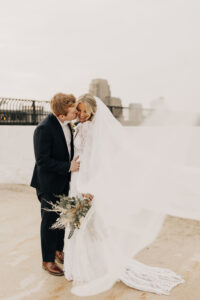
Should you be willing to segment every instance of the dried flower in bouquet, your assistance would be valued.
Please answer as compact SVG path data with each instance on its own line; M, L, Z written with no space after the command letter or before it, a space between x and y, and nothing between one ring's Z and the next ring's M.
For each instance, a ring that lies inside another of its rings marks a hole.
M63 229L67 226L71 227L70 228L70 231L68 237L68 239L70 239L74 233L75 229L79 229L81 224L81 219L85 217L87 213L91 206L91 202L89 199L85 198L79 198L78 196L74 197L69 197L65 195L58 195L59 200L54 204L54 203L46 201L51 205L52 209L45 208L46 211L56 212L59 216L55 223L53 224L51 228L54 229Z

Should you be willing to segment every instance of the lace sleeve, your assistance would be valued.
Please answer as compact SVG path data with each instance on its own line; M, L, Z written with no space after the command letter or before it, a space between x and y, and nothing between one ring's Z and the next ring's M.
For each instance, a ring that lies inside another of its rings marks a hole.
M76 148L82 151L84 147L87 137L88 131L90 126L90 122L88 120L87 122L81 123L78 125L77 129L77 133L75 137L75 141L74 141Z

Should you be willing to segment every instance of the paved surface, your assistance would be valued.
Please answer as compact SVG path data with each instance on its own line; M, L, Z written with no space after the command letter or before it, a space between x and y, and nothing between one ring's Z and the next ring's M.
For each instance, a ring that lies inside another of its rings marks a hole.
M71 283L67 281L64 277L55 277L50 275L41 268L40 239L39 235L40 219L40 210L39 203L36 197L34 189L24 185L0 185L0 269L0 299L7 300L16 300L20 299L35 300L77 300L81 299L96 300L160 300L164 299L183 300L200 300L200 222L170 217L167 217L159 237L148 247L138 254L137 259L144 263L154 266L166 267L171 269L182 275L186 282L178 287L174 288L170 296L160 296L149 293L138 291L127 287L120 282L107 292L96 296L80 298L70 294Z

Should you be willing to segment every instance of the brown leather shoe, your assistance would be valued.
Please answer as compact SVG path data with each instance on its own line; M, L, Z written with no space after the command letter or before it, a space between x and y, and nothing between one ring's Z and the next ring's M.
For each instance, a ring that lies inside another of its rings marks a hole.
M64 252L56 251L56 259L59 263L63 264L64 262Z
M55 263L53 262L43 262L42 266L44 270L45 270L49 273L56 276L63 276L64 274L63 270Z

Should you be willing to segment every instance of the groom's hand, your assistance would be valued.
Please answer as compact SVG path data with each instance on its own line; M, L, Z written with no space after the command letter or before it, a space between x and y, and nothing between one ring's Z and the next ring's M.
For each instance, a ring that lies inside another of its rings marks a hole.
M80 162L78 162L79 156L78 156L72 160L71 163L70 170L71 172L75 172L79 171L80 166Z

